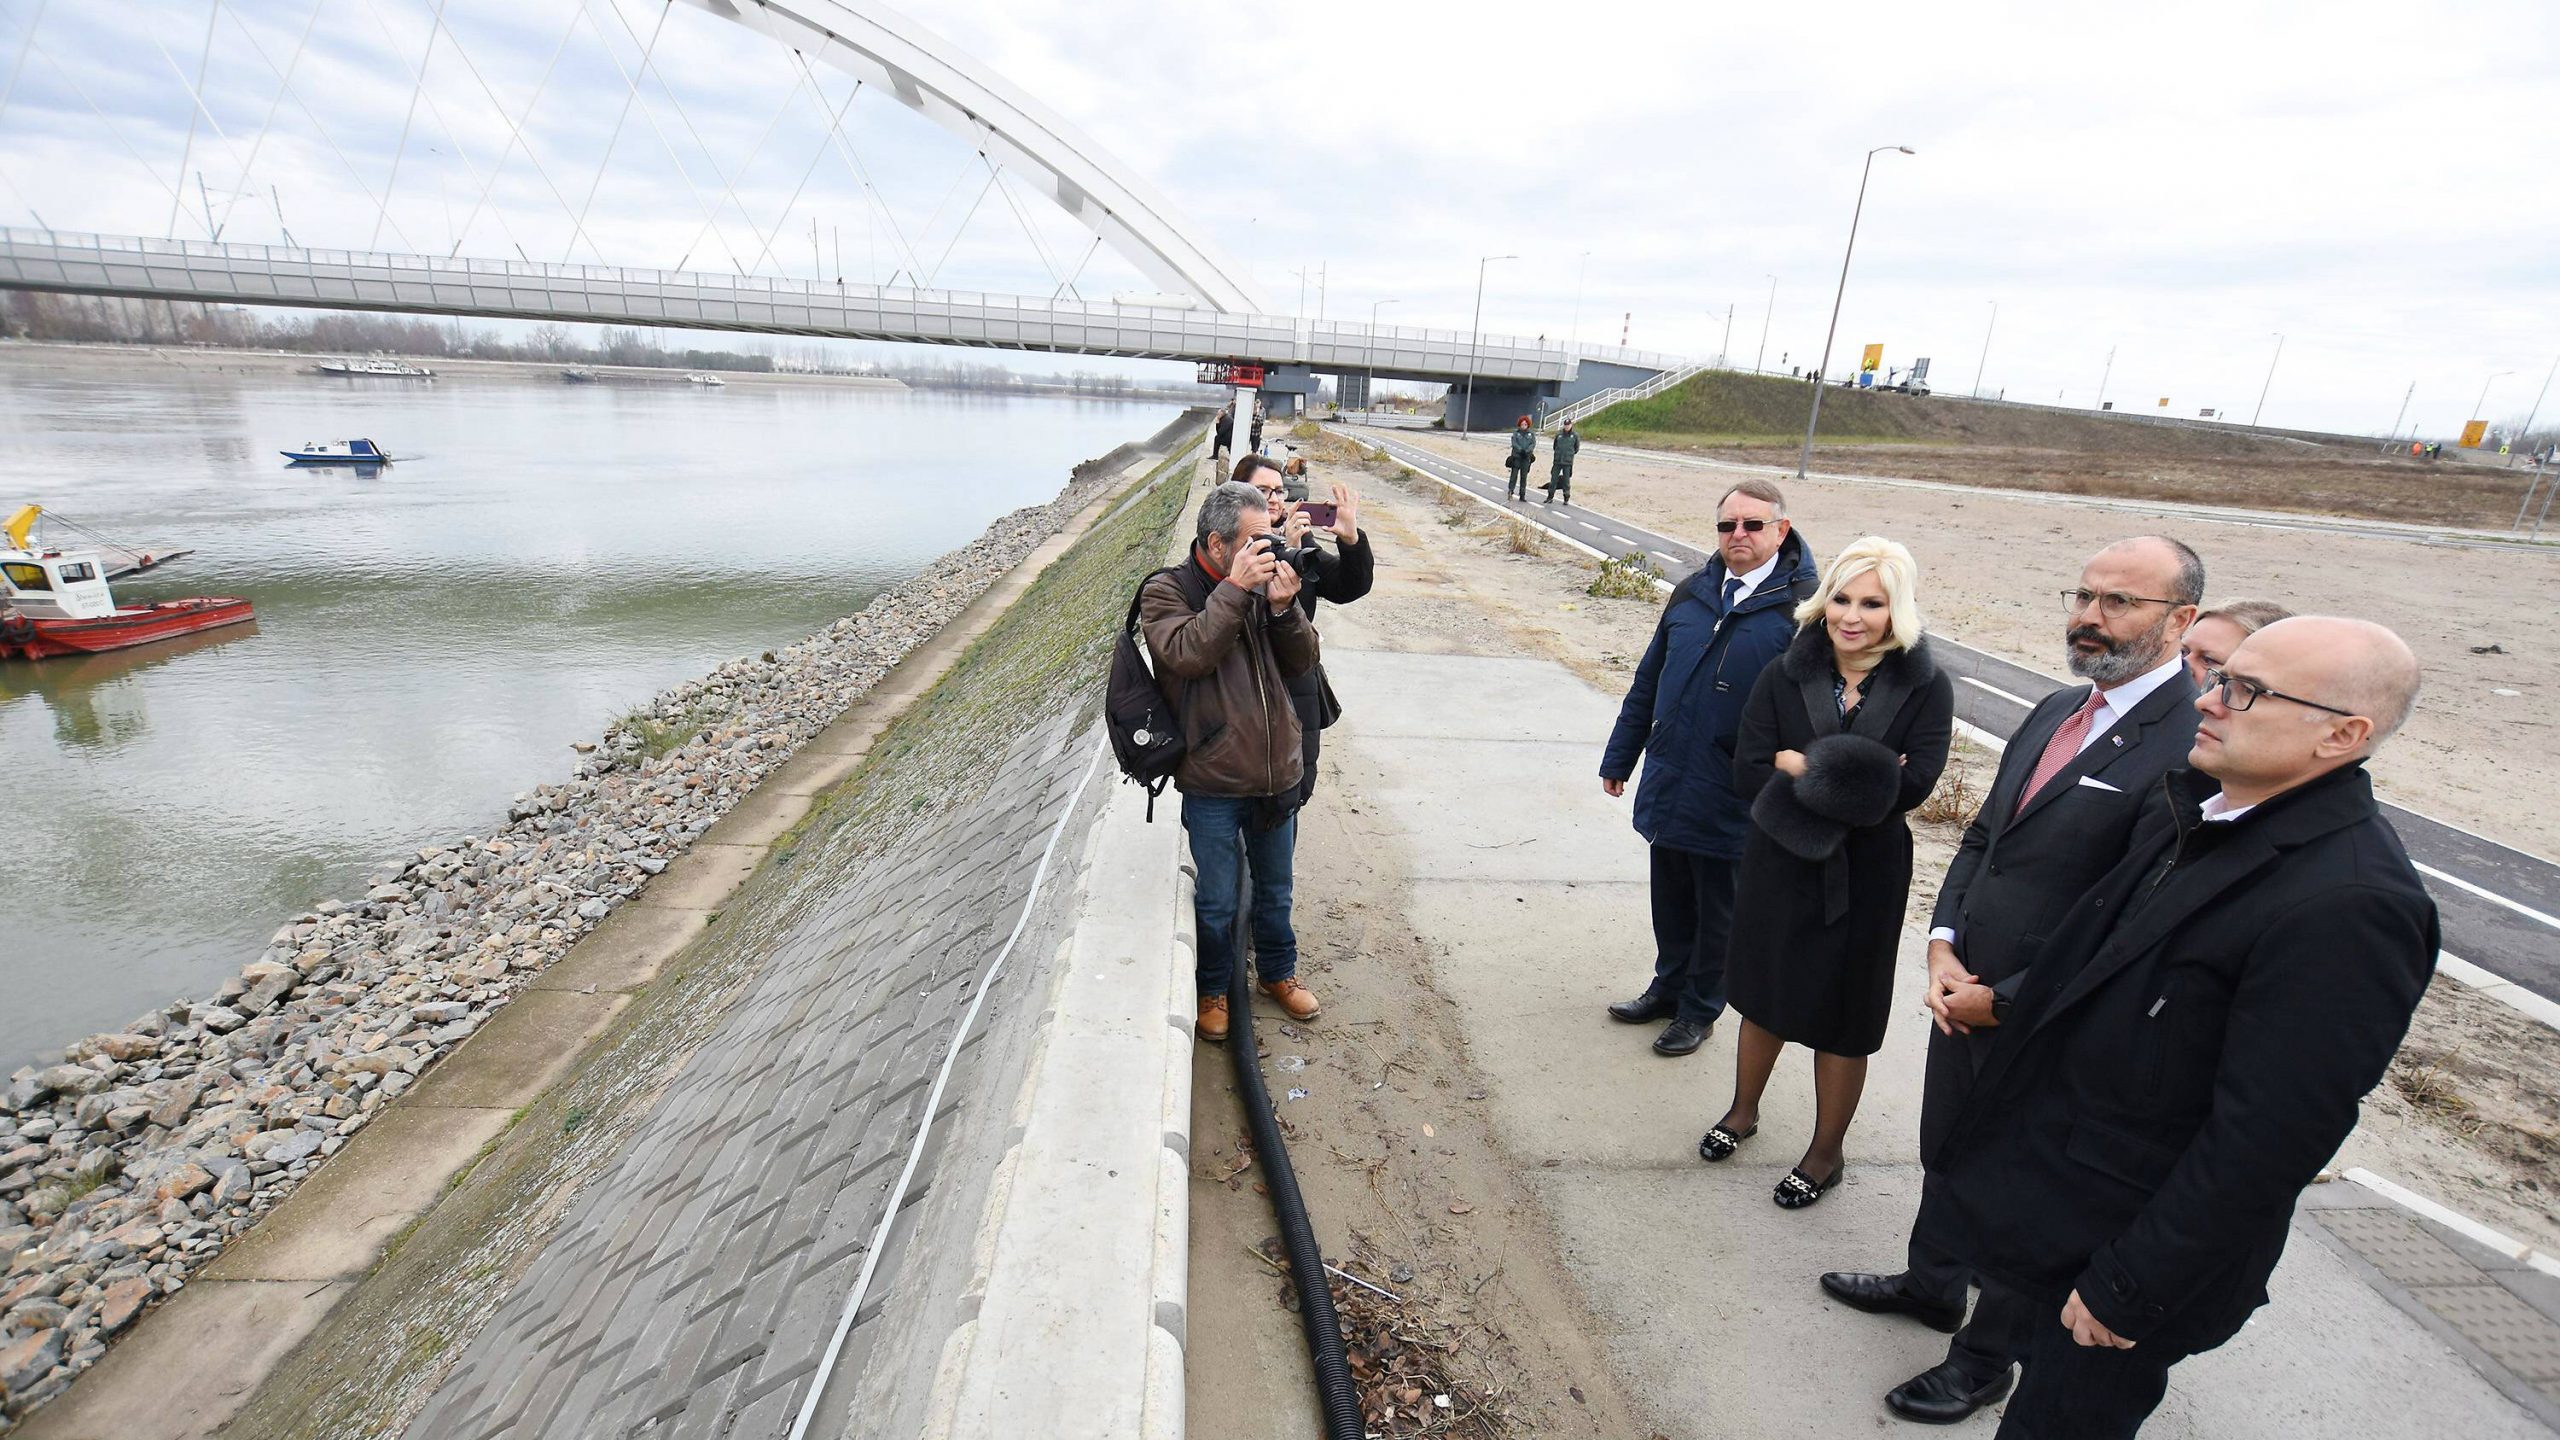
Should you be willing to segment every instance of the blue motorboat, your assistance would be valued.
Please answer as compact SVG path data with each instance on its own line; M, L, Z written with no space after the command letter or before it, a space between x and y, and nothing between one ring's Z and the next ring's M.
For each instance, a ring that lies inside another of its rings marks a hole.
M392 463L392 458L369 439L355 439L341 442L308 442L300 448L280 451L293 464L347 464L373 466Z

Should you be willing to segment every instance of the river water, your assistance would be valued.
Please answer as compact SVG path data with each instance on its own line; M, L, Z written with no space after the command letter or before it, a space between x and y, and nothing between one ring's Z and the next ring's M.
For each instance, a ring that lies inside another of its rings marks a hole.
M359 892L365 874L401 852L500 825L512 794L569 772L571 747L660 689L848 614L1011 509L1052 499L1074 463L1156 431L1174 406L743 382L724 387L567 385L554 380L346 381L278 373L185 374L143 360L47 370L23 351L0 370L0 515L31 500L119 541L198 554L116 585L120 601L237 593L256 602L257 624L104 656L0 666L0 1072L170 1000L209 993L298 909ZM376 475L285 466L280 446L370 436L400 461Z

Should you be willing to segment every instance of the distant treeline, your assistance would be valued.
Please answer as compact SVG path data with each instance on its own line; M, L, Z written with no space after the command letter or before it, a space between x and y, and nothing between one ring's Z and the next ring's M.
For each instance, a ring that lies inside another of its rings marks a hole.
M1186 391L1187 387L1142 384L1124 375L1079 371L1031 377L992 363L880 364L843 359L806 345L779 359L765 346L754 352L663 347L649 330L541 323L516 341L449 321L360 312L265 316L244 307L0 291L0 339L203 346L341 355L385 353L407 356L490 359L581 366L627 366L756 372L784 371L891 377L921 387L1023 392L1065 389L1081 395L1111 397Z

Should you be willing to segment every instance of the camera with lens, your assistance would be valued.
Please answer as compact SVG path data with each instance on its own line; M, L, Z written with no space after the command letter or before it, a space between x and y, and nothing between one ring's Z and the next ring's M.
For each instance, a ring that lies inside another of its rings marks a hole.
M1310 576L1317 562L1316 549L1312 544L1293 548L1280 531L1266 531L1255 542L1264 546L1279 562L1293 568L1303 579Z

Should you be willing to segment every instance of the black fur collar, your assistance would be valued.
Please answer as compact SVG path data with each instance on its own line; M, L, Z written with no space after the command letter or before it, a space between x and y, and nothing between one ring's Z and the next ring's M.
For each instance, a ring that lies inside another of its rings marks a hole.
M1826 678L1832 673L1832 652L1825 625L1819 619L1800 628L1780 660L1785 675L1799 683ZM1891 651L1878 663L1877 676L1893 681L1899 688L1915 690L1930 683L1938 672L1925 634L1913 647Z

